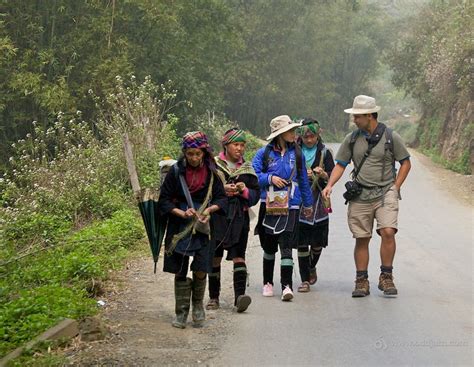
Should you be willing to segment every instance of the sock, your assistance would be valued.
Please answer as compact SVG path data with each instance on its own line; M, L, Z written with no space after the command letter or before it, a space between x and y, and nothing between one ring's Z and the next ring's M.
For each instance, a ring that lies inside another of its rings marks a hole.
M381 272L382 273L387 273L392 274L393 266L386 266L382 265L380 266Z
M238 263L234 263L233 281L234 291L234 305L236 305L236 303L238 296L243 295L245 294L247 277L247 271L246 264L242 262Z
M212 299L218 299L220 294L220 288L221 284L220 282L221 268L222 267L218 266L217 267L213 267L212 271L213 272L209 274L209 297Z
M281 280L282 290L287 286L289 286L292 290L292 280L293 264L293 260L290 258L282 258L281 261L281 277L280 275Z
M310 268L313 269L315 268L320 258L322 251L323 248L321 247L314 247L316 248L311 248L310 257Z
M367 279L368 277L368 271L366 270L362 270L364 271L356 271L356 277L358 278L362 277Z
M264 285L268 283L272 284L273 286L273 277L275 261L275 254L268 254L264 252L263 257L263 283Z
M299 270L302 282L307 281L309 281L310 271L309 273L310 265L310 252L309 252L307 247L301 247L303 248L298 248L298 258Z

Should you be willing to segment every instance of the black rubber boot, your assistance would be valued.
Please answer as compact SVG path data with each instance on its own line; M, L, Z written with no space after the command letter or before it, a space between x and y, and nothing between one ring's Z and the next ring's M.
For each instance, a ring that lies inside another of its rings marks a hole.
M177 281L175 278L175 310L176 316L172 324L174 327L184 329L186 326L187 319L189 312L190 306L190 302L192 286L192 280L188 277L185 281Z
M195 327L201 327L205 319L205 312L203 302L206 286L206 277L200 279L193 275L192 288L192 316Z

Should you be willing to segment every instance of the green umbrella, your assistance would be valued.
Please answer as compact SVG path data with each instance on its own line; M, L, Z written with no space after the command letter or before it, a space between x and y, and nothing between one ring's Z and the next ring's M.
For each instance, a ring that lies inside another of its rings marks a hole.
M153 257L154 263L154 272L156 275L156 268L159 255L166 229L167 221L167 216L160 216L158 208L158 201L159 193L153 189L142 189L138 195L138 205L145 227Z

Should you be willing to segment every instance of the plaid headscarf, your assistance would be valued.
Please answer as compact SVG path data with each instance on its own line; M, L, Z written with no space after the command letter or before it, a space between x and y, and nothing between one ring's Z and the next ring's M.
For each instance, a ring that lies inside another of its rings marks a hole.
M189 132L184 135L182 142L182 149L195 148L200 149L204 149L208 151L212 150L208 142L208 138L207 137L203 132L199 131L195 131L193 132Z
M227 144L237 142L246 142L246 138L245 133L243 130L236 128L232 128L225 132L225 133L221 141L222 146L225 147Z

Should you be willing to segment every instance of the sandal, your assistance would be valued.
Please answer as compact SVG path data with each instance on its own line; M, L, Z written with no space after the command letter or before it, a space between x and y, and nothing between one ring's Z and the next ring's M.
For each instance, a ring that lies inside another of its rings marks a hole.
M215 310L219 309L219 300L217 299L210 299L207 304L206 306L206 310Z
M310 273L309 284L314 285L317 281L317 275L316 268L312 268L314 269L310 269Z
M297 291L303 293L309 292L310 290L310 285L308 281L304 281L298 288Z

